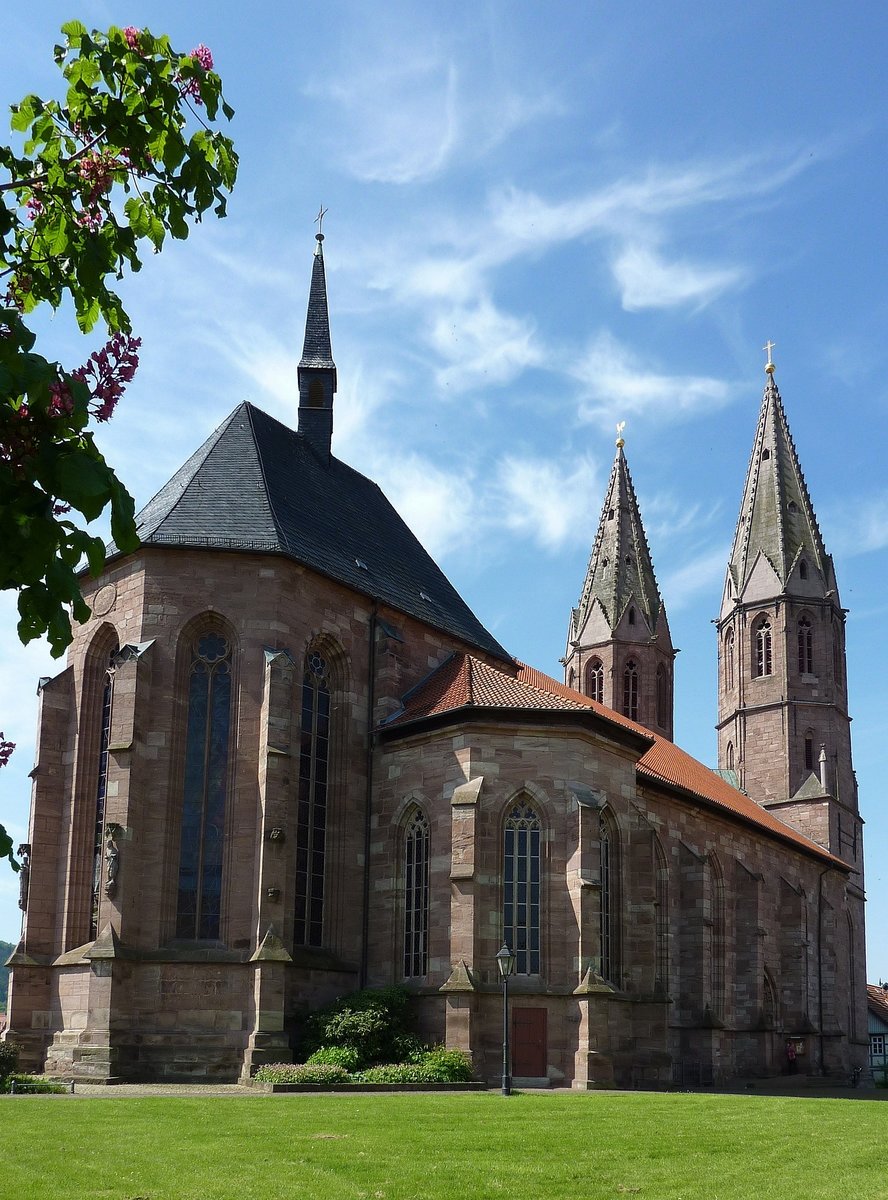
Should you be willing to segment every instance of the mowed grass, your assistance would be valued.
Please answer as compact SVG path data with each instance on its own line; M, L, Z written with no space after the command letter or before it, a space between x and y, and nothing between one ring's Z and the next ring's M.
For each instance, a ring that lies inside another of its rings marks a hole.
M888 1104L872 1101L663 1094L524 1094L507 1098L493 1093L420 1095L287 1095L240 1098L121 1098L11 1097L0 1102L0 1196L11 1199L191 1200L303 1198L393 1200L457 1200L639 1197L643 1200L813 1200L844 1197L873 1200L888 1196Z

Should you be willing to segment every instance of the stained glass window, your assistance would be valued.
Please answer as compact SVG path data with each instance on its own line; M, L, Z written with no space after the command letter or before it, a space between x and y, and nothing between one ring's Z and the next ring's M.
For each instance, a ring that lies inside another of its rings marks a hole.
M329 686L327 661L318 651L312 651L306 657L302 696L300 760L297 808L296 867L296 898L294 924L294 945L320 947L323 940L323 917L331 699Z
M91 896L90 921L91 938L97 937L102 876L104 841L103 837L107 791L109 752L114 676L114 660L117 653L116 647L110 656L104 678L101 717L93 845L93 876Z
M764 616L758 623L755 628L755 676L760 677L770 676L772 672L772 657L771 624Z
M616 934L617 906L615 902L615 881L614 841L609 819L602 812L599 825L600 853L600 918L601 976L607 980L616 981L618 940Z
M405 886L404 955L404 978L425 976L428 971L429 870L429 824L423 813L416 810L407 825L404 840L404 882Z
M604 700L604 688L603 684L604 676L603 665L600 659L594 657L586 666L586 692L589 697L601 704Z
M623 714L633 720L638 720L638 706L639 688L638 669L636 663L630 659L626 665L623 676Z
M517 804L510 812L505 825L504 860L504 901L503 918L504 940L516 956L515 971L519 974L539 974L541 969L540 924L541 908L541 828L539 818L528 804Z
M193 643L190 667L177 916L177 937L214 941L220 937L223 846L231 709L231 648L226 638L218 632L206 632Z

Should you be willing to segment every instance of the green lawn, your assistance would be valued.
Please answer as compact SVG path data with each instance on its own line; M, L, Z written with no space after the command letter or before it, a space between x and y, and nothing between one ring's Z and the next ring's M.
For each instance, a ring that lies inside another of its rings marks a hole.
M502 1096L494 1093L418 1095L287 1095L241 1098L129 1098L11 1097L0 1100L1 1196L14 1199L198 1200L307 1197L382 1200L479 1200L498 1198L587 1200L635 1195L658 1200L811 1200L853 1197L859 1200L888 1199L888 1102L727 1096L597 1093Z

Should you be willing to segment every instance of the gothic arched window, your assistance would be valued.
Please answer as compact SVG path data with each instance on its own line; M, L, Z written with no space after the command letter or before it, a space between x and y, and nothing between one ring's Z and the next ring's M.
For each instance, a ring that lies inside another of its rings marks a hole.
M300 760L297 810L294 945L320 947L323 939L323 915L326 848L326 825L331 701L327 660L315 649L306 654L302 691Z
M806 732L804 740L804 751L805 769L810 770L814 770L814 745L813 732L809 730Z
M725 634L724 643L724 679L726 688L731 690L734 686L735 678L735 662L734 658L735 650L735 636L733 628L729 628Z
M666 857L659 839L655 837L654 841L655 895L655 927L656 949L655 976L655 993L662 995L669 992L668 924L668 866Z
M602 810L599 823L600 887L600 974L606 980L619 983L619 881L618 848L616 830L608 814Z
M404 978L424 977L428 971L429 875L429 823L424 814L417 808L408 822L404 834Z
M772 672L772 650L771 625L767 617L762 617L757 623L754 630L755 668L755 677L771 676Z
M666 728L668 724L668 712L669 708L668 697L668 678L667 671L664 665L660 664L657 669L656 676L656 712L658 725L662 728Z
M223 847L231 716L231 645L223 634L214 630L199 634L192 643L189 673L189 689L176 932L179 938L214 940L220 937Z
M840 626L838 621L834 620L832 624L833 636L833 657L834 675L835 683L840 687L842 682L842 654L841 631Z
M726 926L725 893L724 877L718 860L713 854L708 861L710 918L708 927L710 936L709 955L709 985L711 1009L715 1016L721 1017L724 1011L725 989Z
M99 750L97 768L96 793L93 850L93 871L90 916L90 931L92 939L97 936L104 849L104 834L113 692L115 658L118 652L116 645L109 657L104 679L99 736Z
M636 663L630 659L626 664L623 675L623 714L633 720L638 720L638 706L639 684L638 669Z
M729 741L726 746L725 763L726 769L732 771L735 769L735 755L733 743Z
M595 701L603 704L604 692L604 668L601 660L596 657L588 661L586 668L586 694Z
M813 632L810 619L804 616L799 619L797 632L798 644L798 668L800 674L813 674Z
M504 830L504 867L503 934L505 943L512 949L516 958L515 971L519 974L539 974L541 967L540 930L541 926L541 826L537 814L527 803L519 802L509 811Z

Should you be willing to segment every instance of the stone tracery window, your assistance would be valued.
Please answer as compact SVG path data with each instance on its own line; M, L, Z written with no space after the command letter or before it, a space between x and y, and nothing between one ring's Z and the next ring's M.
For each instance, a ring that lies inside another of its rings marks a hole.
M595 657L588 662L586 668L586 693L590 698L599 703L604 703L604 671L603 664L600 658Z
M767 617L762 617L757 623L754 630L754 647L755 651L754 672L756 677L764 677L772 675L772 649L771 624Z
M428 820L420 810L416 809L407 824L404 834L404 978L415 978L425 976L428 972L429 876L429 854L430 832Z
M668 675L665 665L661 664L657 667L656 676L656 712L658 725L662 728L666 728L668 724L669 707L668 698Z
M611 818L606 811L601 811L599 823L600 886L600 974L606 980L619 984L619 874L617 834Z
M735 676L735 636L733 628L729 628L725 634L724 643L724 670L725 688L730 689L734 688Z
M798 622L797 636L798 646L798 669L800 674L813 674L813 633L811 621L808 617L802 616Z
M656 949L655 978L655 992L662 995L669 992L669 983L668 926L669 922L668 903L668 866L666 857L659 839L655 837L654 843L655 895L655 927Z
M101 711L93 845L93 870L90 915L90 934L93 939L97 936L104 852L104 833L107 790L115 658L118 652L116 645L109 657L104 679Z
M294 945L320 947L323 940L323 918L326 846L328 777L331 703L328 662L318 650L312 650L306 656L302 691L301 736L297 813L296 878L296 898L294 922Z
M639 686L639 674L637 665L633 660L629 660L626 664L623 674L623 714L633 720L638 720Z
M516 956L515 971L519 974L539 974L541 968L541 825L537 814L528 803L519 802L509 811L504 831L503 929L504 939Z
M192 644L190 661L176 933L181 939L216 940L220 935L224 830L228 771L232 689L232 652L229 640L216 629L198 634Z

